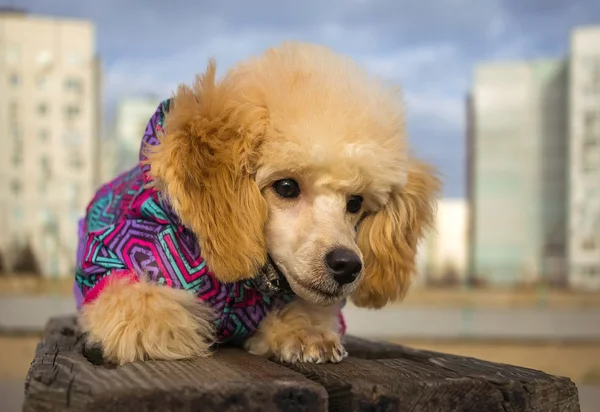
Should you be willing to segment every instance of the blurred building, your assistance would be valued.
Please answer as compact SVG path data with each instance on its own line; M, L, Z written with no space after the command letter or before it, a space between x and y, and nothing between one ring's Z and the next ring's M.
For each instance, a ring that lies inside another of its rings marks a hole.
M473 87L467 102L467 183L472 215L469 225L469 274L496 285L510 285L540 282L600 289L600 29L586 28L573 31L570 55L564 59L482 64L476 67Z
M571 166L569 177L570 188L569 199L569 263L570 283L576 287L600 289L600 27L579 28L572 31L569 64L569 128L570 143L568 152Z
M467 268L467 238L468 204L466 200L461 198L441 199L438 203L435 225L425 236L419 246L418 267L419 275L419 282L431 285L453 285L464 282Z
M103 153L102 176L103 180L108 180L117 175L129 169L138 162L141 142L147 124L150 118L156 110L160 101L159 97L153 96L144 96L142 97L132 97L121 100L117 105L114 123L109 134L103 141Z
M23 255L36 260L40 271L47 275L69 275L73 269L77 235L77 221L99 182L98 139L100 127L100 65L95 53L95 26L89 21L32 16L21 11L0 9L0 135L3 145L0 155L0 250L8 270L13 270Z
M468 170L470 185L469 195L473 213L471 239L471 275L496 285L508 285L541 281L564 282L566 270L567 165L568 112L567 107L567 64L561 60L538 60L500 64L483 64L476 68L470 104L471 111L469 128L471 145Z

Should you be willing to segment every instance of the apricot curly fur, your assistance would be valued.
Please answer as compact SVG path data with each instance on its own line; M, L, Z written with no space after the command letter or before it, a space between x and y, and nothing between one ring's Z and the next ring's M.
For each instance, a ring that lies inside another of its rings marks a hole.
M88 342L102 345L104 359L120 365L134 361L150 359L173 360L210 355L209 347L214 342L214 332L212 324L214 313L204 302L197 301L194 295L185 291L151 283L141 276L139 282L132 282L125 278L112 278L97 299L83 307L78 317L79 326L88 333L87 338Z
M265 121L260 112L254 112L254 118L245 120L251 127L244 129L240 123L234 106L229 103L230 90L227 83L215 83L215 64L211 61L204 75L198 76L193 87L183 85L179 86L166 120L166 133L159 137L160 144L154 147L148 147L146 151L151 168L149 173L155 180L155 185L167 195L183 224L190 228L198 237L204 258L214 274L223 282L232 282L254 276L265 263L266 253L263 229L267 216L267 206L252 175L251 165L261 138L259 125Z
M440 182L434 167L409 155L400 90L370 75L350 59L321 46L297 43L287 43L236 65L218 82L213 60L191 86L179 85L166 120L166 129L157 146L145 148L153 184L169 199L182 222L197 235L206 264L221 282L232 282L253 277L266 262L267 250L301 298L269 314L246 346L251 352L285 361L338 362L345 356L332 303L348 295L360 307L379 308L403 298L414 274L418 242L433 223ZM205 343L207 313L198 317L185 315L195 307L182 295L143 284L144 295L156 298L146 313L155 313L156 307L175 308L171 318L159 318L141 347L123 323L120 336L102 326L107 313L115 326L120 304L136 326L151 325L151 317L132 310L136 302L124 299L126 291L142 292L126 284L122 292L110 289L82 312L81 320L93 339L107 342L111 356L121 362L150 356L167 359L208 353ZM343 246L362 256L363 268L358 281L337 288L323 257L331 248ZM296 202L287 201L268 191L274 180L292 177L301 183L303 196ZM358 194L364 198L364 219L346 212L346 198ZM171 332L182 339L180 345L167 339ZM196 327L203 331L197 336L189 332Z
M391 194L389 201L381 211L365 218L360 225L357 242L363 253L365 268L364 275L352 297L352 301L358 306L370 308L381 308L391 301L400 301L408 290L415 270L417 246L425 231L434 223L437 198L441 184L433 167L425 163L413 159L408 171L406 187L395 189Z

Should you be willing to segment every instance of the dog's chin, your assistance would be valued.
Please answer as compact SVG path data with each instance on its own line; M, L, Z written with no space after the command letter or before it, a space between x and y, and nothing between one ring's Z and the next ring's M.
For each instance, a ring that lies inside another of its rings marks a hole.
M317 282L308 282L304 281L293 273L286 273L280 267L278 270L285 279L291 290L299 297L308 302L325 306L334 304L349 296L356 289L357 283L356 281L352 283L341 286L331 279L323 276L321 280Z
M258 276L253 279L254 286L262 293L270 296L274 296L292 293L309 302L320 305L329 305L337 303L350 295L356 288L357 281L339 287L335 282L324 280L315 285L300 281L297 277L290 273L286 273L285 269L276 264L269 255L267 263L262 269Z
M319 286L319 287L299 282L290 277L288 280L290 286L294 293L304 300L318 305L327 306L339 302L350 295L355 290L355 286L351 284L341 286L325 285Z

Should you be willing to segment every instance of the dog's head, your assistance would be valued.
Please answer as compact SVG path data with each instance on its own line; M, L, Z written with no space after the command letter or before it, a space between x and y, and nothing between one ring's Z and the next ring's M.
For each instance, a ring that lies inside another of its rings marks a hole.
M272 49L231 69L221 81L215 81L215 67L212 62L192 87L180 86L167 119L166 135L149 153L152 174L158 187L168 196L182 222L198 235L204 257L214 274L222 281L234 281L255 276L265 264L270 263L286 278L294 292L304 299L327 305L350 295L358 306L379 307L403 297L414 271L417 242L433 218L436 193L439 185L435 172L430 166L414 159L408 153L401 100L397 90L370 76L350 60L319 46L292 43Z

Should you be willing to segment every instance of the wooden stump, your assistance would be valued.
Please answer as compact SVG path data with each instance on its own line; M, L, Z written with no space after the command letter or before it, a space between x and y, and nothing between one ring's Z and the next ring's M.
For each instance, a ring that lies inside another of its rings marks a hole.
M84 346L83 338L77 331L75 318L55 318L49 322L26 379L24 411L138 412L147 411L262 411L477 411L579 411L577 387L570 379L552 376L536 370L481 361L476 359L412 349L401 346L348 337L345 345L351 356L340 364L315 365L301 364L284 366L234 348L220 349L210 358L171 362L157 361L138 362L119 367L103 364L100 353Z

